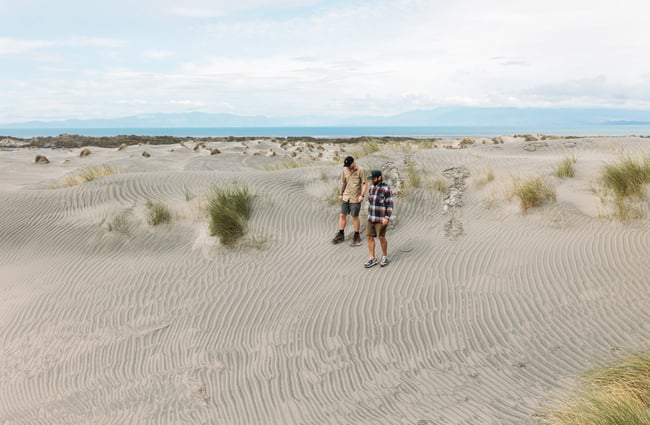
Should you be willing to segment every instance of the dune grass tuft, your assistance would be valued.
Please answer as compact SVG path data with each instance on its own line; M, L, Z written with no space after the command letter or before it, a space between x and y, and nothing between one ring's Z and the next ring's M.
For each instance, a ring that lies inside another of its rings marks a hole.
M164 204L160 202L156 202L151 200L146 200L146 206L148 211L147 220L149 224L155 226L164 223L169 223L171 220L171 213L168 207Z
M225 246L232 247L246 232L251 212L251 203L252 195L247 186L237 183L233 183L227 186L214 188L208 198L209 230L211 236L218 236L221 242Z
M605 188L614 192L615 196L619 198L623 198L631 196L641 197L643 194L643 186L650 182L650 158L640 161L631 158L627 158L618 163L604 166L602 172L602 180Z
M515 183L514 190L514 195L519 198L521 207L524 214L528 212L530 208L540 206L549 201L556 201L556 191L550 186L540 177L535 178L531 178L522 182L520 181Z
M575 157L570 156L563 159L557 167L554 174L556 177L561 178L574 177L575 171L574 165L576 161Z
M75 175L66 178L61 185L63 187L69 187L81 184L95 180L104 177L120 173L122 170L106 165L94 167L84 169Z
M556 407L549 409L544 422L548 424L559 425L650 425L650 354L633 353L607 366L587 373L582 377L578 391L571 397L559 403Z
M605 197L608 193L613 193L614 212L613 216L622 221L627 221L634 218L639 218L643 217L643 209L634 203L645 196L645 185L650 183L650 157L643 160L635 160L631 158L626 158L620 162L604 166L602 170L601 179Z

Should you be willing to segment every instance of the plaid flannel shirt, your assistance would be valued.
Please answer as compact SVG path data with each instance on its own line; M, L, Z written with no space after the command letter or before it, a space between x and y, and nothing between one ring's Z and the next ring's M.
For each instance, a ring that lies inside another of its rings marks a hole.
M392 191L388 185L382 182L378 185L371 185L369 190L368 207L368 221L376 223L381 222L383 218L391 218L393 207L393 202Z

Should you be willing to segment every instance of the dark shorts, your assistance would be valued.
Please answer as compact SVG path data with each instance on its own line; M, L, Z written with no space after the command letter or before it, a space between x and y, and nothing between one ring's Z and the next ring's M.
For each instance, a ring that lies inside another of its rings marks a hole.
M376 223L368 221L366 227L366 235L369 237L384 236L386 232L387 227L388 226L381 223Z
M353 216L354 217L358 217L360 213L360 211L361 203L353 203L345 201L341 202L341 213L346 215L349 214Z

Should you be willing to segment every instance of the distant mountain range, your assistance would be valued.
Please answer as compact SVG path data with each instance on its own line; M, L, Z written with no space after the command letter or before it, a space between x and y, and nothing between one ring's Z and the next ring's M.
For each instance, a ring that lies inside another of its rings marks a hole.
M218 114L198 112L180 113L157 113L105 119L72 119L60 121L30 121L0 125L0 129L31 128L39 129L56 128L88 129L93 128L207 128L230 127L346 127L369 126L381 127L420 126L426 127L445 126L483 127L488 126L531 127L549 127L603 125L650 125L650 110L611 109L601 108L584 108L578 109L566 108L550 109L546 108L460 107L442 107L428 110L416 110L392 116L359 116L346 118L323 116L271 117L263 116L245 116L229 114Z

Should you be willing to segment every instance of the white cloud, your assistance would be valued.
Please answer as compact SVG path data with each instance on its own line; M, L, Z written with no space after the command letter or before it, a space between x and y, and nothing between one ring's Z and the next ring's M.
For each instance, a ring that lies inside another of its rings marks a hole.
M166 59L174 56L175 52L174 51L166 50L160 50L154 49L152 50L148 50L143 52L143 56L148 59Z
M6 55L22 53L29 51L45 48L52 46L54 43L50 41L42 40L24 40L8 38L0 38L0 55Z
M109 22L79 27L80 19L59 23L31 39L0 38L0 54L7 63L0 73L0 92L23 98L14 107L26 114L46 114L52 99L66 106L48 113L98 113L114 116L133 112L197 108L214 113L225 109L242 114L284 115L297 113L360 114L388 114L449 104L496 106L582 105L647 105L650 101L650 60L644 54L650 46L650 26L644 25L646 4L640 0L619 0L615 5L599 0L533 0L526 2L511 0L460 0L453 2L421 0L353 0L345 1L287 0L188 0L181 7L168 0L141 0L138 11L150 11L144 17L129 15L109 21L116 27L111 34ZM60 69L61 80L54 81L45 66L33 66L37 52L57 56L53 70ZM7 81L22 81L21 90ZM139 102L124 102L132 97Z

